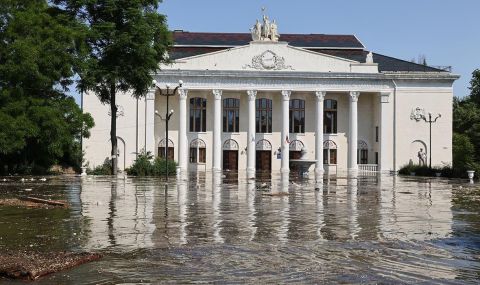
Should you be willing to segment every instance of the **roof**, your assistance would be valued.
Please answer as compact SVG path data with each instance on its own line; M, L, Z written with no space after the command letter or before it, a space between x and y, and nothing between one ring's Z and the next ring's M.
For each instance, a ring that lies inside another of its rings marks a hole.
M195 32L173 31L174 47L170 52L170 58L174 60L182 58L224 50L233 47L248 45L251 41L251 35L248 33L203 33ZM287 42L290 46L305 48L311 51L330 55L360 62L364 62L368 53L361 42L353 35L336 35L314 34L281 34L281 40ZM373 61L378 63L379 72L445 72L447 71L423 65L376 53L373 53Z
M247 45L252 41L252 37L250 33L203 33L195 32L173 31L173 38L176 46L220 46L227 47ZM292 46L310 48L339 48L362 49L365 48L360 41L353 35L336 35L314 34L281 34L281 40L287 42Z

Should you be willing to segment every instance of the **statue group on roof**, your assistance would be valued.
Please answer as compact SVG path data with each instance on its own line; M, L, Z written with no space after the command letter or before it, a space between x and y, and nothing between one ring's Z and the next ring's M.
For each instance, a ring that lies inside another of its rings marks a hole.
M261 23L257 18L257 20L254 26L250 29L252 36L252 40L255 41L272 41L276 42L278 41L280 36L278 33L278 28L275 20L272 21L274 22L270 22L269 17L265 15L263 15L263 23Z

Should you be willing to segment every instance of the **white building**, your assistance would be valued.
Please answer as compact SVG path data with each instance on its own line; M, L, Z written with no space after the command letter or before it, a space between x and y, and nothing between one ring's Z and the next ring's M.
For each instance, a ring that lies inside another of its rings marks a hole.
M175 88L181 79L184 85L169 100L169 109L174 111L169 124L169 156L177 162L179 171L230 170L246 171L252 175L259 171L288 172L290 168L289 158L298 158L303 147L307 150L306 158L318 161L311 168L318 174L324 170L330 173L362 170L395 171L405 164L422 162L428 165L431 151L432 166L449 165L452 160L452 84L459 77L443 70L413 63L367 51L361 42L353 35L294 34L277 36L275 24L255 24L251 34L173 32L175 44L170 53L171 64L161 66L161 70L154 76L159 87L164 89L167 84ZM133 163L137 153L142 149L163 157L166 144L164 118L167 113L166 98L153 86L146 98L137 100L128 94L118 95L117 100L119 107L117 129L119 140L119 166L121 170ZM100 165L110 154L109 130L110 124L109 107L101 104L95 94L83 94L83 110L92 114L96 124L91 133L91 138L84 141L83 148L90 166ZM435 118L442 115L432 126L432 150L430 150L429 125L421 118L429 113Z

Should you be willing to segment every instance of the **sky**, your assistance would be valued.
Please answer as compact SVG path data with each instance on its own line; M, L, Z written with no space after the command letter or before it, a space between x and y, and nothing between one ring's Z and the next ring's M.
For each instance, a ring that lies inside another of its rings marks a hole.
M454 72L462 77L454 83L454 96L462 97L469 94L468 87L472 72L480 66L480 31L477 12L480 11L480 0L309 0L200 0L164 0L158 11L167 16L169 28L173 30L178 29L193 32L249 32L249 28L262 16L261 7L265 7L270 19L276 19L280 33L353 34L357 36L367 49L382 54L406 60L425 55L429 66L452 66Z

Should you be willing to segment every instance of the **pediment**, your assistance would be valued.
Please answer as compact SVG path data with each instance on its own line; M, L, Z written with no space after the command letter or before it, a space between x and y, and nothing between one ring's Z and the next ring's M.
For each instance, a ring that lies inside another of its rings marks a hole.
M252 42L248 45L229 49L195 56L175 60L172 64L160 67L163 69L201 70L270 71L329 72L353 72L374 73L378 72L377 64L364 64L354 61L290 46L284 42Z

